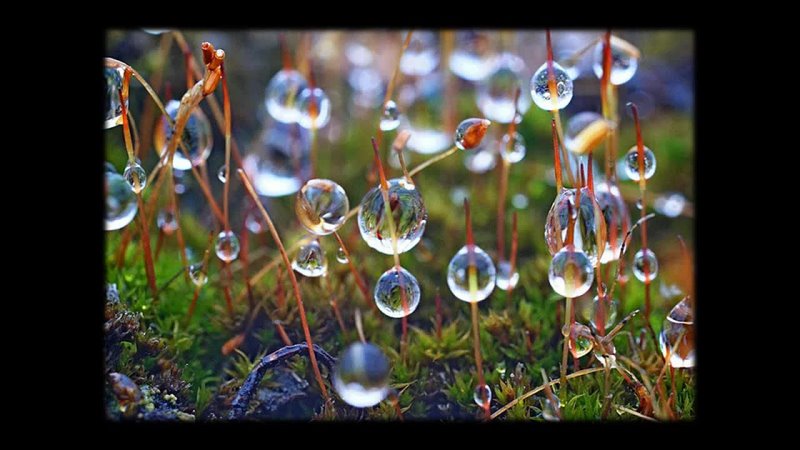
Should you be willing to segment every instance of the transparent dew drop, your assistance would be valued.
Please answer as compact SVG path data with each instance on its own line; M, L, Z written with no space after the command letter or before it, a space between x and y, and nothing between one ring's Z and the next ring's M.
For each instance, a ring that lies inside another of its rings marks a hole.
M600 301L598 296L595 296L591 303L588 303L586 307L582 309L582 315L585 322L589 322L594 329L598 329L597 319L600 308ZM613 298L610 302L606 301L604 303L604 316L605 330L609 330L616 323L618 307L618 301Z
M550 399L550 397L545 396L542 405L542 416L545 420L550 421L560 421L559 417L558 412L561 408L561 404L559 399L553 395L554 404Z
M299 95L297 99L299 114L297 122L306 129L319 129L324 127L330 121L331 106L329 98L321 88L316 87L314 88L305 88Z
M671 218L677 217L681 215L686 205L686 198L681 194L676 192L663 195L655 199L654 206L657 212Z
M245 170L252 181L257 192L261 195L269 197L278 197L293 194L300 189L304 181L310 178L311 170L311 146L310 131L298 125L275 122L266 128L255 147L244 159L243 164Z
M639 198L635 201L635 205L638 210L642 210L643 206L643 203L641 198Z
M595 112L582 112L570 118L567 123L564 138L564 146L571 152L577 155L584 155L596 148L605 141L606 136L611 129L609 122L604 119L601 115Z
M529 203L528 197L521 193L516 193L512 198L512 206L517 209L524 209L528 207Z
M486 384L481 385L477 385L474 390L473 395L473 399L476 404L477 405L482 408L487 404L490 404L492 399L492 393L490 387Z
M477 118L471 118L463 120L457 127L454 138L454 142L457 147L462 150L471 150L477 148L481 143L491 122L489 120Z
M419 305L420 299L420 288L417 279L409 272L403 268L400 268L399 277L397 270L393 267L382 274L376 284L374 292L374 300L379 310L384 314L393 318L401 318L409 315L415 311ZM403 308L403 300L402 295L401 284L406 293L406 304L407 308Z
M350 207L346 193L340 185L328 179L313 179L306 182L298 193L295 203L295 212L301 224L310 232L319 236L331 234L343 225Z
M130 186L122 175L108 170L105 174L104 188L106 200L105 215L105 228L107 231L116 230L124 227L130 223L136 215L138 208L136 197Z
M386 102L382 112L380 123L380 129L383 131L390 131L396 129L400 124L400 119L401 115L396 103L392 99Z
M217 176L218 180L224 184L226 183L226 174L227 166L225 165L220 166L220 167L217 172Z
M392 215L397 233L397 253L404 253L416 246L424 232L427 221L427 212L421 196L415 185L407 182L404 178L396 178L388 181L389 188L388 193ZM383 196L379 185L367 191L361 202L358 217L359 230L364 241L372 248L384 254L393 255L392 239L389 222L385 209Z
M636 73L638 66L638 59L632 51L633 46L622 39L612 36L611 41L611 68L610 83L616 85L620 85L629 81ZM593 54L593 70L598 79L602 79L603 73L603 65L604 41L600 41L595 47Z
M602 209L592 195L588 188L584 187L581 191L580 200L580 208L576 208L575 201L576 190L564 188L559 192L546 217L544 236L549 253L555 255L567 239L570 210L575 220L574 237L574 245L576 249L582 250L589 259L592 265L596 263L598 255L598 241L602 244L606 239L607 234L606 225ZM557 231L560 230L560 237Z
M142 166L135 162L129 162L124 171L123 175L133 192L138 194L145 188L147 180L147 176L145 171Z
M594 279L594 273L593 266L590 260L583 251L575 249L574 246L565 246L559 252L554 255L549 267L548 278L551 286L558 294L567 298L576 298L586 293L591 286Z
M120 68L116 68L104 67L104 75L107 86L105 101L104 128L108 129L122 124L122 105L119 98L119 91L122 87L124 69ZM130 101L126 99L126 108Z
M489 297L495 287L496 281L496 269L492 260L486 252L476 245L473 245L474 261L470 261L470 252L466 244L451 259L448 267L447 280L448 286L455 297L466 302L479 302ZM471 291L470 274L470 265L474 265L476 282L474 286L474 297Z
M215 245L215 251L218 258L226 262L230 262L234 260L238 257L240 249L240 243L236 234L231 231L221 231L218 236Z
M450 71L460 78L470 81L479 81L483 79L492 71L494 64L494 58L490 48L490 38L488 33L482 32L467 31L467 32L457 32L455 47L450 55L449 64Z
M185 126L182 137L182 143L177 146L173 158L173 169L185 171L201 164L207 160L213 147L213 137L210 122L200 107L193 109ZM174 131L164 116L156 126L154 133L154 145L162 157L167 150ZM164 108L174 122L175 121L180 107L180 102L176 100L170 100ZM181 147L189 154L188 160Z
M317 239L314 239L301 246L292 262L292 268L299 273L307 277L319 277L327 274L328 263L323 249Z
M568 343L569 350L576 359L580 358L591 352L593 348L593 344L591 338L591 331L587 326L576 322L571 325L570 336Z
M298 99L299 94L307 87L307 81L301 73L295 70L289 69L290 70L282 69L273 76L266 89L265 96L265 102L266 108L270 116L279 122L288 123L293 123L299 121L301 114Z
M333 386L340 398L348 404L355 407L362 408L371 407L376 405L386 398L389 392L389 382L390 366L388 360L377 346L367 343L356 342L347 347L338 359L333 376Z
M649 248L647 249L641 249L634 255L633 266L633 272L636 278L644 283L646 278L645 273L646 269L651 282L656 279L658 272L658 262L655 253Z
M166 209L160 211L157 217L157 224L159 228L164 234L169 235L173 234L178 228L178 223L174 214L171 210Z
M595 196L603 215L606 227L606 240L605 247L600 260L601 264L606 264L619 258L620 249L625 235L631 226L631 222L629 212L625 203L617 186L604 181L595 185Z
M528 96L521 93L515 106L514 101L517 89L524 90L525 74L527 69L523 61L519 56L509 53L503 53L494 60L492 71L476 87L476 103L481 112L486 118L499 123L508 124L513 120L517 123L521 122L522 116L530 108L531 100Z
M260 216L254 213L248 213L245 219L245 225L250 232L254 234L259 234L265 231L265 228L261 221Z
M625 171L628 178L634 181L640 181L639 171L638 148L635 144L627 153L624 158L625 164ZM650 179L655 172L657 163L654 153L646 146L644 146L644 171L645 179Z
M553 69L555 77L556 89L556 100L551 99L551 95L548 84L548 66L546 62L536 71L531 80L530 87L532 97L537 106L547 111L564 109L570 102L573 96L573 82L567 73L559 64L554 62Z
M431 32L414 32L412 38L401 59L399 67L401 72L407 75L422 77L431 73L438 66L440 57L439 52L439 44L435 33ZM406 38L404 33L403 38Z
M671 366L677 368L690 368L695 366L694 326L693 312L687 297L678 303L670 312L663 323L662 330L659 336L659 347L662 354L666 358L669 349L669 361Z
M207 276L202 263L198 263L190 265L188 270L190 278L196 286L201 287L206 284L207 280Z
M510 261L501 260L497 266L496 284L497 288L502 290L513 289L517 284L519 280L519 272L515 270L512 274Z
M336 254L336 258L339 263L343 264L347 264L349 261L349 259L343 248L339 247Z
M523 136L519 133L515 131L513 138L507 134L504 135L500 145L500 156L508 162L512 164L519 162L526 156L526 145Z

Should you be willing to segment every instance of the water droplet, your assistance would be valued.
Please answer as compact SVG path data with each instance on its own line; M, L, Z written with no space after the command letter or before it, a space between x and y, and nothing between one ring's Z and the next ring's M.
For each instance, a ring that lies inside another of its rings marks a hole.
M576 249L582 250L589 259L592 265L596 263L598 252L597 242L606 242L606 228L602 210L587 187L583 187L581 191L580 200L580 209L576 208L575 201L576 190L563 188L556 198L545 219L545 230L544 235L546 244L551 255L555 255L561 247L558 242L566 242L568 232L569 212L571 211L575 220L573 243ZM557 230L561 232L559 237Z
M364 67L372 64L373 60L373 51L363 43L356 40L352 40L346 44L344 53L350 63L356 66Z
M316 87L312 89L308 88L304 89L299 95L297 100L299 112L298 123L306 129L319 129L324 127L329 122L330 118L331 106L329 98L321 88Z
M568 346L569 350L576 359L580 358L591 352L593 347L591 331L587 326L576 322L571 325L570 334L570 338L568 342Z
M131 188L123 176L115 172L107 171L105 174L105 182L104 186L106 199L105 218L105 227L106 231L121 229L130 223L136 215L138 208L136 197Z
M649 276L649 281L652 281L656 279L658 272L658 262L655 253L649 249L641 249L634 255L633 266L633 272L636 278L645 283L645 271L647 271Z
M224 184L226 183L226 175L227 167L226 165L222 165L218 170L217 175L218 180Z
M641 198L639 198L635 201L635 205L638 210L642 210L643 206L643 203Z
M314 239L301 246L292 263L293 269L299 273L307 277L318 277L326 275L328 265L326 256L318 240Z
M334 388L343 401L352 406L362 408L371 407L378 404L388 395L389 389L388 385L389 381L390 367L389 362L379 348L372 344L357 342L347 347L338 360L334 371L333 382Z
M656 211L668 217L674 218L679 216L682 214L686 204L686 199L681 193L670 193L660 196L654 200L654 206Z
M310 232L319 236L331 234L337 230L344 222L349 209L349 201L343 188L333 181L326 179L312 179L305 183L297 195L295 206L295 212L302 225Z
M600 207L603 214L606 227L606 239L605 248L600 260L601 264L606 264L612 261L619 259L620 248L624 238L631 225L630 216L626 205L616 184L610 184L604 181L595 185L595 194L597 202Z
M526 156L526 145L523 137L520 133L515 132L512 139L510 135L506 134L503 137L500 147L500 155L507 161L512 164L519 162Z
M147 28L142 28L142 31L152 35L160 35L171 31L171 29L167 29Z
M248 213L245 220L245 225L250 232L254 234L259 234L265 231L265 228L261 220L261 216L257 213Z
M634 181L640 181L639 170L638 147L634 145L628 152L625 157L625 170L628 178ZM646 146L644 146L644 171L645 179L650 179L655 172L657 163L654 153Z
M104 67L104 74L107 85L105 101L105 116L104 128L108 129L122 124L122 106L119 97L119 90L122 88L124 69L120 68L116 68ZM126 98L126 108L129 102Z
M610 82L615 85L620 85L625 83L631 79L637 71L638 65L638 60L631 51L632 45L619 38L612 36L611 41L611 71ZM604 41L600 41L595 47L593 55L593 70L598 79L601 79L603 75L603 59Z
M191 113L183 131L182 142L176 149L173 158L173 169L188 170L193 166L197 166L207 160L213 147L213 137L209 120L200 108L194 108ZM154 133L154 146L163 155L167 150L174 131L164 116L156 126ZM176 118L180 107L180 101L172 100L167 103L165 109L174 122ZM189 154L189 159L186 158L182 147Z
M457 127L454 138L455 145L462 150L472 150L479 146L491 122L489 120L477 118L470 118L462 121Z
M567 298L576 298L586 293L591 286L594 279L594 273L593 266L590 260L583 251L575 249L574 246L565 246L559 252L554 255L549 267L548 278L551 286L558 294Z
M346 264L350 261L347 255L342 247L339 247L336 254L336 258L339 263Z
M519 280L519 272L515 270L512 274L511 269L510 261L500 260L497 266L496 285L501 290L513 289L517 284Z
M582 112L570 118L565 129L564 142L564 146L571 152L577 155L583 155L594 149L599 145L604 142L607 135L611 128L610 124L600 114L593 112Z
M546 62L536 71L531 80L531 95L537 106L544 110L548 111L565 108L570 102L573 96L573 84L572 80L564 69L559 64L554 62L553 67L556 85L556 99L552 101L548 83L548 66Z
M516 193L512 198L512 206L517 209L524 209L528 207L529 203L528 197L521 193Z
M667 350L670 350L670 363L672 367L679 368L688 368L693 367L695 363L694 330L693 312L687 297L678 303L670 312L663 323L662 330L659 336L659 347L662 354L667 357Z
M226 262L230 262L234 260L238 257L240 249L240 243L236 234L231 231L221 231L218 236L215 245L215 252L219 259Z
M433 128L411 127L407 129L412 133L407 143L407 148L419 154L433 154L438 153L446 149L450 144L450 138L447 133Z
M293 194L301 188L303 181L310 178L311 169L310 148L310 132L296 124L291 125L277 122L265 129L255 149L244 158L243 165L255 188L258 193L268 197L278 197Z
M522 91L516 104L518 112L515 117L515 107L514 100L517 89L524 91L525 73L527 69L523 61L519 56L509 53L504 53L495 59L491 73L480 83L476 87L476 102L483 115L491 120L506 124L514 120L518 123L521 121L521 114L525 114L531 105L531 99Z
M282 69L273 76L266 89L265 96L265 102L267 110L271 117L280 122L287 123L293 123L299 120L301 114L298 103L298 96L307 86L307 81L301 73L295 70L290 70Z
M418 243L424 232L427 219L427 213L420 194L413 183L409 183L403 178L396 178L388 181L388 194L390 201L390 207L397 233L397 247L398 253L403 253L411 249ZM388 255L393 255L392 239L380 185L369 190L361 201L358 216L359 230L364 241L372 248Z
M554 404L547 395L543 401L542 412L542 416L545 420L550 421L560 421L558 412L561 408L561 404L559 399L553 395Z
M147 177L145 170L136 162L129 162L124 171L123 175L133 192L138 194L146 187Z
M380 122L380 129L383 131L390 131L396 129L400 124L400 113L398 108L395 102L389 99L386 103L383 109Z
M596 321L599 318L600 304L599 296L595 296L591 303L581 310L584 321L589 322L593 328L598 329ZM615 298L610 301L604 301L603 306L605 330L609 330L616 322L618 307L618 302Z
M414 32L411 40L400 61L400 71L407 75L421 77L430 74L438 65L440 60L438 39L435 33L429 32Z
M684 295L684 293L678 285L674 284L670 284L662 281L659 286L659 293L666 299L668 299L676 297L680 297Z
M179 225L173 212L169 209L165 209L160 211L157 217L157 224L161 231L167 235L171 235L173 233L177 230Z
M469 198L469 191L466 187L462 186L456 186L451 189L450 194L450 198L453 205L463 207L464 201L465 199Z
M493 169L496 165L498 159L497 156L499 142L492 138L486 138L479 147L465 154L464 161L464 165L471 173L483 174Z
M190 265L188 270L190 278L196 286L200 287L206 284L207 280L207 276L202 263Z
M376 284L374 292L374 300L379 310L386 315L393 318L401 318L414 312L418 307L420 300L420 288L417 279L409 272L403 268L400 268L399 277L397 270L393 267L382 274ZM407 309L403 307L403 300L401 290L401 281L406 293L405 297Z
M491 402L492 398L492 393L490 387L486 384L481 385L477 385L474 390L473 397L474 402L480 407L483 408L487 404Z
M451 72L460 78L470 81L479 81L483 79L492 71L494 64L494 58L490 48L490 37L488 33L484 32L465 31L467 32L456 32L456 42L453 50L450 55L449 66Z
M470 288L470 251L466 244L451 259L448 267L447 280L451 292L459 299L466 302L479 302L486 299L494 290L496 281L496 270L492 260L486 252L476 245L473 245L474 260L472 264L475 269L476 280L474 298Z

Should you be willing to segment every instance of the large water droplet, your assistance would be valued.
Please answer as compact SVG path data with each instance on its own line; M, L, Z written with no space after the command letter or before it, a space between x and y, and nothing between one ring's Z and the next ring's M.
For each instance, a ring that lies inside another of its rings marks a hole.
M466 302L479 302L486 299L494 290L496 281L496 270L492 260L486 252L476 245L473 245L473 252L469 252L469 246L465 245L452 258L449 263L447 277L448 286L453 294L459 299ZM474 296L470 288L470 266L474 266L475 275Z
M548 277L551 286L558 294L567 298L573 298L578 297L586 293L591 286L594 279L594 273L593 266L590 260L583 251L575 249L574 246L565 246L559 252L554 255L549 268Z
M555 255L561 247L567 238L568 233L569 211L571 210L575 221L573 240L575 248L583 251L593 266L598 258L598 242L603 243L606 239L606 225L600 205L595 201L588 188L581 188L580 209L576 208L575 203L576 190L563 188L556 198L545 219L545 230L544 235L546 244L551 255Z
M390 369L389 361L377 346L367 343L356 342L352 344L342 353L337 362L333 378L333 386L340 397L351 406L362 408L371 407L381 402L388 394L389 390L388 386Z
M349 210L349 201L343 188L333 181L326 179L312 179L305 183L297 195L295 206L295 212L302 225L310 232L318 236L331 234L341 227Z
M626 205L616 184L610 184L607 182L603 182L595 184L595 194L597 202L602 211L606 227L606 238L605 248L599 261L603 264L619 259L620 248L624 238L631 225L630 216Z
M598 325L597 321L599 317L600 305L600 300L598 296L595 296L591 303L586 307L582 309L582 313L583 319L591 324L593 328L598 329ZM605 300L603 301L604 325L605 323L604 329L609 330L616 322L618 306L618 302L615 298L610 301Z
M173 158L173 168L179 170L189 170L193 166L198 166L208 159L213 146L213 139L210 122L201 109L198 107L193 109L185 126L182 137L182 143L177 146ZM163 155L167 150L174 130L163 116L154 131L154 146ZM180 101L172 100L167 103L165 109L173 121L176 120L180 105ZM190 156L188 160L185 155L182 146Z
M628 152L625 157L625 170L628 178L634 181L639 181L640 177L639 172L638 146L633 146ZM646 146L644 146L644 171L645 179L650 179L655 172L657 163L654 153Z
M401 178L388 180L389 187L388 194L393 218L397 233L397 247L398 253L403 253L414 247L419 241L423 234L427 220L427 213L420 194L414 185ZM380 185L368 191L362 200L358 215L359 230L364 241L372 248L388 255L393 255L392 239Z
M273 76L266 89L265 98L265 102L267 110L271 117L280 122L287 123L293 123L298 121L301 115L298 103L298 96L307 86L307 81L301 73L295 70L290 70L282 69Z
M119 96L119 91L122 87L124 69L120 68L116 68L104 67L104 75L107 86L105 101L105 116L104 128L108 129L122 124L122 105ZM126 108L129 102L126 98Z
M376 284L374 292L374 300L379 310L386 315L393 318L401 318L411 314L417 309L420 301L420 288L417 280L411 273L400 267L400 276L398 276L398 271L393 267L382 274ZM404 309L401 286L405 292L406 307Z
M293 269L299 273L307 277L318 277L326 275L328 265L326 256L318 240L314 239L300 247L297 254L292 262Z
M556 85L556 100L551 99L551 94L548 82L548 64L545 63L536 71L531 80L530 87L532 97L537 106L547 111L564 109L570 102L573 96L573 84L572 80L564 69L559 64L554 62L553 69Z
M145 170L136 162L129 162L124 171L123 175L133 192L138 194L146 187L147 177Z
M688 300L688 298L683 298L670 312L664 322L662 330L659 337L659 347L662 354L666 357L668 349L670 352L670 363L672 367L679 368L687 368L694 367L695 361L694 328L693 312Z
M105 227L106 231L121 229L130 223L136 215L138 208L136 197L131 188L123 176L115 172L106 171L104 188L106 200L105 217Z
M629 43L612 35L611 42L611 71L610 80L611 84L618 85L624 84L632 78L636 72L638 67L638 60L634 53L635 48ZM593 70L598 79L602 79L603 73L603 63L604 41L600 41L595 47L593 55Z
M278 122L268 127L263 133L255 150L245 157L243 163L245 170L252 181L257 192L261 195L269 197L278 197L293 194L300 189L304 180L310 178L311 168L310 150L310 131L295 124L290 125Z

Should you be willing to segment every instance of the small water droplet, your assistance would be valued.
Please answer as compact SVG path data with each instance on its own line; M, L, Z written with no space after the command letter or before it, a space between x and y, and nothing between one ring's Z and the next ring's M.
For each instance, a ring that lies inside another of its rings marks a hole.
M218 180L224 184L225 182L226 184L226 175L227 167L226 165L222 165L218 170L217 175Z
M550 398L546 396L543 402L542 411L542 416L545 420L550 421L560 421L558 412L561 408L561 404L559 399L553 395L554 402L551 402Z
M215 246L215 252L219 259L226 262L230 262L234 260L238 257L240 250L240 243L236 234L231 231L223 231L218 234Z
M521 193L516 193L512 198L512 205L517 209L524 209L528 207L529 203L528 197Z
M190 278L196 286L200 287L206 284L207 280L207 276L202 263L190 265L188 270L189 272Z
M347 255L342 247L339 247L336 254L336 258L339 263L346 264L350 261Z
M136 197L126 179L121 175L113 171L107 171L105 174L105 182L104 186L106 202L105 206L105 228L107 231L116 230L124 227L132 221L138 210L138 205Z
M376 284L374 292L374 300L379 310L386 315L393 318L401 318L414 312L418 307L420 300L420 288L417 279L409 272L405 269L401 267L399 277L396 269L392 268L383 273ZM406 308L404 308L401 287L401 283L405 290Z
M658 272L658 262L655 253L649 249L641 249L634 255L633 268L633 272L636 278L643 282L645 282L646 277L644 272L647 272L650 282L656 279Z
M641 198L639 198L635 201L635 205L638 210L642 210L643 206L643 202Z
M388 193L393 218L397 234L397 250L400 254L406 252L418 244L424 232L427 221L427 212L421 196L415 185L407 182L404 178L396 178L388 181L389 188ZM392 237L380 186L376 186L368 191L361 201L358 216L359 231L365 242L372 248L384 254L393 255Z
M547 111L563 109L569 104L573 96L573 83L567 72L557 63L553 62L553 69L556 85L556 91L557 97L554 102L551 98L548 81L548 63L542 64L532 77L530 85L531 96L538 107Z
M627 153L625 157L625 170L628 178L634 181L639 181L640 178L639 171L638 146L633 146ZM644 173L645 179L650 179L656 171L657 162L653 151L646 146L643 147L644 160Z
M573 356L577 359L587 354L592 350L593 346L590 329L585 325L576 322L572 324L568 344L569 349Z
M524 159L526 152L526 147L524 139L520 133L515 132L513 136L513 141L509 134L504 134L500 147L500 155L507 161L512 164L519 162Z
M303 227L313 234L321 236L333 233L343 225L349 209L349 202L345 191L339 184L327 179L313 179L306 182L297 194L295 205L295 212Z
M301 113L299 107L298 96L307 86L307 81L301 73L295 70L289 69L282 69L273 76L266 89L265 98L265 102L268 113L275 119L284 123L292 123L297 122L300 118Z
M457 127L454 138L455 145L462 150L471 150L477 148L483 139L491 122L489 120L477 118L469 118L461 122Z
M485 384L479 385L474 389L473 400L479 407L483 408L492 401L492 394L491 390L489 386Z
M583 251L575 249L574 246L565 246L557 253L553 257L551 261L548 273L548 279L552 288L560 295L569 298L576 298L586 293L591 286L594 279L594 273L593 266L590 260Z
M160 211L157 217L157 223L162 232L168 235L170 235L176 231L179 225L174 214L171 210L166 209L161 211Z
M136 162L129 162L123 174L123 175L133 192L138 194L146 187L147 177L145 170Z
M383 131L390 131L396 129L400 124L400 113L398 108L396 104L393 100L388 100L383 109L380 122L380 129Z
M511 266L509 261L501 260L497 266L496 287L502 290L513 289L517 284L519 280L519 272L515 270L511 273Z
M323 249L317 239L313 239L304 245L300 247L297 254L292 262L293 269L299 273L307 277L317 277L324 276L327 272L328 263Z
M634 76L638 67L638 59L633 55L629 49L632 45L613 35L611 41L611 71L610 80L611 84L618 85L624 84ZM593 55L593 70L598 79L602 79L603 73L603 63L604 41L600 41L595 47Z
M316 87L312 89L308 88L304 89L299 95L297 100L299 112L299 117L297 121L300 125L307 129L319 129L325 126L329 122L331 109L330 101L327 95L321 88Z
M523 60L518 56L510 53L504 53L495 59L491 73L481 82L477 84L475 92L477 105L483 115L490 120L505 124L509 124L513 120L517 123L521 122L521 115L526 113L531 106L531 98L521 93L515 105L514 101L517 89L524 90L526 67Z

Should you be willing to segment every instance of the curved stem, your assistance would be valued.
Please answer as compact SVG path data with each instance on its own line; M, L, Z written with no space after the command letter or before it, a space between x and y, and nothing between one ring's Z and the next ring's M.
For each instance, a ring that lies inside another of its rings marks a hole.
M541 391L545 388L545 385L538 386L540 387L535 388L516 398L501 408L491 415L491 420L499 416L518 403L532 396ZM566 380L577 378L586 375L604 370L603 366L602 367L589 368L578 371L566 376ZM545 384L551 387L562 381L557 379Z

